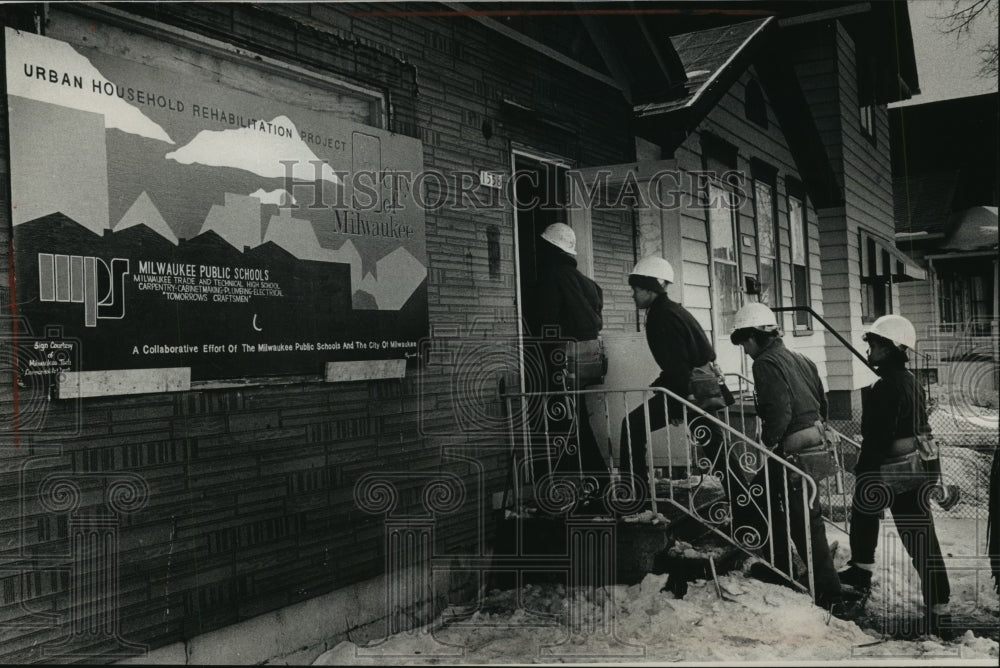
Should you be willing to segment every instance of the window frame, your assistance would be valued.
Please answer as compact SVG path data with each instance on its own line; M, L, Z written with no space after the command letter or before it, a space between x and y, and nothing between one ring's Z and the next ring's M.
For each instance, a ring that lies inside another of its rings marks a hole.
M780 307L782 303L782 285L780 229L778 213L777 170L771 166L752 158L751 163L751 178L753 189L753 213L754 235L756 240L757 276L759 282L763 275L762 268L765 254L762 250L760 208L758 198L758 184L770 188L771 201L770 212L771 219L772 253L766 257L772 261L774 274L773 297L773 304L768 305Z
M738 219L739 207L739 194L734 185L723 179L711 178L706 180L704 193L708 218L708 238L707 242L710 265L710 282L712 286L712 318L713 332L728 332L732 329L724 327L722 307L717 298L721 296L721 286L716 286L718 276L716 267L720 264L731 266L735 271L734 293L737 301L736 310L738 311L742 302L742 285L743 267L742 267ZM718 257L715 252L715 237L712 219L713 211L728 211L728 221L732 247L733 259ZM717 190L724 197L729 198L729 205L714 206L713 188Z
M873 146L877 146L876 111L876 107L873 103L872 104L859 105L859 128L862 134L869 142Z
M785 183L786 213L789 225L789 265L791 288L790 299L793 306L802 307L811 307L811 266L809 248L807 199L802 185L791 178L786 178ZM794 311L792 320L794 332L812 332L813 328L811 315L807 312L801 311ZM799 203L798 209L801 213L800 228L802 248L802 255L804 264L796 264L796 247L795 222L792 214L793 210L792 201ZM801 293L804 298L804 303L799 303L800 292L796 286L797 267L802 267L804 274L804 283Z
M877 64L873 56L865 48L859 48L855 56L856 60L855 73L857 94L858 116L858 127L861 133L873 147L877 145L877 121L878 81Z
M893 313L894 309L892 294L892 266L893 258L886 248L880 246L876 238L869 233L859 231L861 293L861 319L863 324L871 324L879 317ZM881 261L882 271L877 270Z

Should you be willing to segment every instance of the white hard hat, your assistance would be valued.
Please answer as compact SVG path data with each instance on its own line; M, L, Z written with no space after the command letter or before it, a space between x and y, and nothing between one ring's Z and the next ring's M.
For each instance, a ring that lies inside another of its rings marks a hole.
M664 258L657 256L648 256L639 260L636 264L630 275L651 277L662 280L670 283L674 283L674 273L671 264Z
M572 228L568 225L564 223L555 223L548 226L541 235L542 238L560 249L571 255L576 255L576 236Z
M753 302L745 305L737 311L734 317L733 326L733 332L741 329L752 328L762 331L778 331L778 324L774 313L767 305L757 302Z
M890 341L898 346L913 349L916 343L916 330L909 320L899 315L891 314L878 317L863 337L866 341L869 334L874 334Z

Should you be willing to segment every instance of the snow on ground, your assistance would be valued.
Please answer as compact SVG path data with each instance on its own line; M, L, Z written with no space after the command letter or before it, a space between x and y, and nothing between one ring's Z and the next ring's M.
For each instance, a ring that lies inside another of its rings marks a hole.
M982 517L983 528L988 510L989 478L993 455L992 451L945 445L939 447L943 475L942 482L946 485L955 484L961 488L959 507L952 509L949 517Z
M723 598L712 581L693 581L683 600L661 590L667 576L650 574L637 586L618 585L598 592L596 601L582 599L556 584L528 585L519 590L492 592L478 612L462 619L444 616L428 627L398 634L363 648L347 641L320 656L313 665L475 664L550 663L743 662L877 661L924 660L930 665L955 662L997 666L998 642L961 630L951 643L929 635L910 641L884 640L881 634L829 616L807 596L781 586L759 582L738 571L717 578ZM985 520L952 518L938 511L937 526L952 584L952 613L999 625L997 595L988 574L988 562L985 553ZM867 609L894 615L917 615L920 596L913 571L890 522L885 522L874 587ZM834 562L841 568L849 557L847 535L828 526L828 538L838 543ZM575 609L581 632L571 633L567 617Z
M979 406L972 405L968 402L952 403L953 399L947 396L939 397L936 405L929 415L930 426L936 436L958 441L967 440L974 434L983 437L985 443L995 442L995 437L1000 419L1000 412L995 407Z
M973 622L979 629L1000 627L998 596L993 587L986 550L985 517L981 520L953 516L954 511L950 514L935 508L935 526L945 559L952 591L949 611L958 623ZM876 571L874 575L872 593L866 607L869 615L886 620L888 630L898 628L905 620L918 614L922 600L920 581L890 519L882 522L882 534L876 556ZM833 558L838 569L845 567L850 555L847 534L827 526L828 539L839 544ZM996 641L982 639L993 644L993 656L997 656Z

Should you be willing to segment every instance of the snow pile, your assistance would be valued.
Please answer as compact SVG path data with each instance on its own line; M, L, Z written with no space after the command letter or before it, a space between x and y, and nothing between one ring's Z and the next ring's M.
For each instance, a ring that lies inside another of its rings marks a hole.
M653 525L660 524L668 524L668 519L661 513L655 513L651 510L646 510L639 513L623 517L623 521L628 523L649 524Z
M910 641L882 639L881 634L832 617L813 604L809 596L781 586L759 582L737 571L718 577L718 591L712 579L694 580L681 600L663 589L668 576L649 574L636 586L619 585L594 591L569 589L561 584L526 585L520 589L490 592L476 612L459 617L449 610L430 626L401 633L364 647L346 641L319 657L313 665L388 665L553 663L746 662L855 662L921 660L933 665L963 660L997 666L998 642L967 631L948 643L930 635ZM935 509L936 524L952 587L951 613L979 629L997 627L998 599L989 577L985 546L985 520L952 517ZM920 584L892 524L886 520L880 537L872 594L865 613L891 620L913 618L921 608ZM842 570L850 556L847 534L827 526L835 566ZM690 559L714 556L713 551L678 542L670 554Z
M679 557L691 560L700 559L721 558L728 550L722 546L714 545L701 546L697 549L691 544L685 541L677 541L671 545L667 552L668 556Z
M904 657L934 660L963 659L997 660L997 642L975 637L970 630L957 643L944 643L932 638L915 641L881 641L878 635L832 617L812 603L808 596L783 587L749 579L737 572L717 579L724 598L720 599L711 581L695 580L682 600L662 590L667 576L650 574L639 584L628 587L621 585L599 590L593 600L558 585L527 586L519 590L497 593L487 600L491 608L505 599L512 609L476 613L463 622L450 624L440 620L432 627L393 636L372 647L359 647L347 641L318 658L314 665L375 665L390 661L401 664L578 662L582 663L633 662L771 661L778 657L785 661L837 661Z

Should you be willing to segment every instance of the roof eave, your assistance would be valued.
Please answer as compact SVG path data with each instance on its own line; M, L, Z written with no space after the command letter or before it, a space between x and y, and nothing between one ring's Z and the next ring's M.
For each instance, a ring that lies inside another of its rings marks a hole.
M734 52L731 57L710 76L690 99L680 106L658 110L655 104L640 105L634 108L636 129L639 136L652 141L658 141L653 137L664 137L663 126L673 126L671 134L675 137L681 136L675 131L683 129L683 136L701 122L716 105L725 93L746 69L762 46L778 29L778 24L774 17L768 17ZM667 108L668 103L662 105Z

